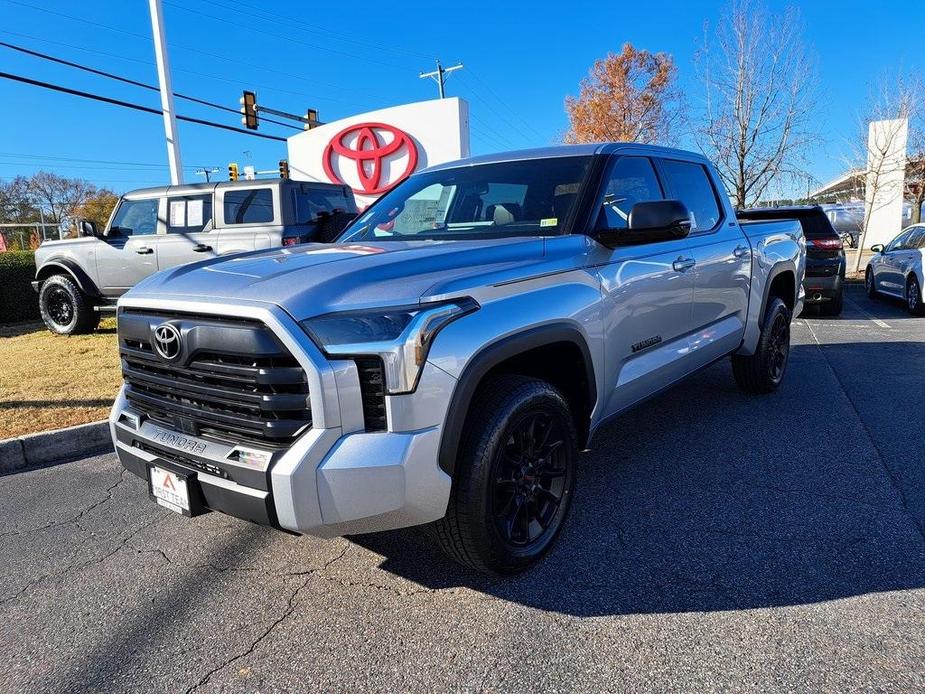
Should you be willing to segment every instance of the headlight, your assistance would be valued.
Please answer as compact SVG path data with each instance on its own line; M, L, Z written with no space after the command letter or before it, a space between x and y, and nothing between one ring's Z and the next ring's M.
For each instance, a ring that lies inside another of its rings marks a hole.
M353 356L374 355L382 358L385 369L387 392L391 394L407 393L414 390L432 342L440 330L453 321L478 309L478 302L467 297L445 302L336 313L308 319L300 324L325 353L331 356Z

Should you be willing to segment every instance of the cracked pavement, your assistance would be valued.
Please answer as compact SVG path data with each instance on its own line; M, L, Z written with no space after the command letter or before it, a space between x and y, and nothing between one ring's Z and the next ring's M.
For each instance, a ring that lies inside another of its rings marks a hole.
M795 322L791 367L782 390L769 397L748 397L737 392L725 361L604 428L583 458L572 513L555 550L536 570L504 582L472 575L441 556L425 531L418 529L328 541L290 536L217 514L185 519L151 503L143 482L123 472L112 454L0 478L0 664L4 691L27 692L490 691L923 691L925 680L925 319L909 317L898 304L870 301L853 285L841 320L806 317Z

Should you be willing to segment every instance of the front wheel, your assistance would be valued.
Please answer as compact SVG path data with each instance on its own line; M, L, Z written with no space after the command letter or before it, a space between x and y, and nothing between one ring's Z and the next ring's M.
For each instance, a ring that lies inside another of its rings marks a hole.
M473 400L456 465L456 474L446 516L434 524L437 538L448 555L465 565L490 574L514 574L536 563L550 549L565 520L573 493L577 452L577 435L568 405L560 393L546 382L522 376L504 375L493 379L481 387Z
M773 297L766 310L763 326L756 351L753 355L732 355L733 375L740 388L749 393L771 393L781 384L789 360L791 312L781 298Z
M925 307L923 304L921 290L917 277L912 274L907 281L906 292L906 303L908 311L913 315L921 315L925 314Z
M100 323L100 314L96 311L91 299L79 289L69 277L62 275L53 275L42 283L39 295L39 305L41 317L51 332L64 335L79 334L92 332Z
M873 271L869 266L865 273L865 289L868 297L872 299L877 298L878 294L875 283Z

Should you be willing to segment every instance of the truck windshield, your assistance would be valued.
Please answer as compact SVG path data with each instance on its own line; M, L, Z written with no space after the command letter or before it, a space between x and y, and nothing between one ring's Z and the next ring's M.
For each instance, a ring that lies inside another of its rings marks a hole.
M501 238L515 236L554 235L561 233L571 213L588 173L591 157L583 156L538 159L466 166L423 173L409 178L379 200L343 232L338 242L377 240Z

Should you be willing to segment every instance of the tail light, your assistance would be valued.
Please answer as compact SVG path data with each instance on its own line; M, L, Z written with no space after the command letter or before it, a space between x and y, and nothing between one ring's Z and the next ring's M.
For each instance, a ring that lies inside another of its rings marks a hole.
M821 238L817 239L808 239L810 245L817 249L831 251L843 249L843 244L840 238Z
M300 241L300 237L284 237L282 240L282 246L286 247L291 246L297 245Z

